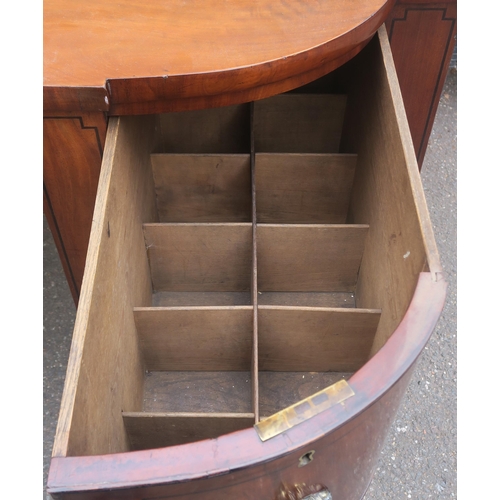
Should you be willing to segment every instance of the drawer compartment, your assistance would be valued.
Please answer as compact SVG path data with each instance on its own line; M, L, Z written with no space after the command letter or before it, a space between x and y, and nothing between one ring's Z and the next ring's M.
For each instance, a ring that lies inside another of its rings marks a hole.
M110 118L87 263L54 453L59 459L102 461L98 479L129 488L128 480L116 480L113 457L138 457L138 470L150 475L136 484L152 496L188 494L182 483L215 477L229 469L236 475L250 466L276 462L308 448L340 450L360 434L340 431L379 408L378 401L392 390L414 362L433 328L445 295L436 248L384 31L353 59L328 76L283 95L230 107L156 115ZM145 452L167 463L186 463L184 475L155 477ZM56 484L68 462L55 461L51 494L86 490ZM224 461L199 451L213 445ZM409 313L418 315L402 328ZM257 486L253 498L265 498ZM375 449L380 438L367 446Z

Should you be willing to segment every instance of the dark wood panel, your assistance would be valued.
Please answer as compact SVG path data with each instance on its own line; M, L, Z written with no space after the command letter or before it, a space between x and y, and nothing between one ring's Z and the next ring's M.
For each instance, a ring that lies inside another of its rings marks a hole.
M395 0L368 0L362 3L317 1L313 4L292 0L278 5L264 1L234 0L222 8L217 0L206 0L193 4L175 0L160 4L150 1L110 0L104 4L98 0L70 3L59 0L50 0L44 3L44 85L48 88L69 89L63 99L49 101L55 95L47 95L47 106L69 103L77 105L87 89L106 89L109 105L122 115L127 112L146 113L148 104L161 104L168 100L174 105L190 99L199 99L198 108L228 105L236 97L232 102L247 102L258 97L250 94L262 92L261 98L301 85L297 81L303 74L322 69L333 63L337 67L372 36L383 21Z
M82 282L88 245L102 157L107 123L104 113L90 113L77 116L44 116L43 138L44 164L44 208L75 302L77 302Z
M417 158L420 168L422 165L440 97L454 48L457 28L457 12L456 1L443 2L405 1L400 0L386 20L386 24L399 82Z

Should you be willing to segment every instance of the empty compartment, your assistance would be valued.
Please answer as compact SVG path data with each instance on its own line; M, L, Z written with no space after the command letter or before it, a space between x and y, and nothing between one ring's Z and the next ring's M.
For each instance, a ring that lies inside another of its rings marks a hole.
M249 304L252 262L252 225L248 223L157 223L143 225L145 242L150 263L152 284L155 294L160 293L160 297L152 301L163 305L222 305L223 300L228 299L227 304ZM195 296L188 296L186 292L196 292ZM177 291L184 295L176 296Z
M352 373L350 372L315 372L294 371L284 372L262 371L259 374L259 404L260 420L264 419L334 384L340 380L348 380Z
M262 223L329 223L338 224L346 222L356 164L356 155L324 154L301 154L260 153L255 156L257 222Z
M252 330L252 307L212 307L188 308L134 308L134 315L141 350L147 372L144 380L143 411L125 412L123 416L132 449L142 449L173 445L210 438L250 426L254 423L251 386Z
M255 152L300 153L337 153L339 148L347 96L335 94L295 94L289 93L254 102L254 115L253 120L255 147Z
M342 378L347 378L367 361L380 318L381 310L324 308L319 307L259 306L259 370L260 410L261 416L268 416L270 411L276 412L334 383ZM285 382L281 388L276 387L277 381ZM278 375L264 372L291 372Z
M258 288L260 292L355 292L358 272L363 254L365 239L370 226L364 225L294 225L261 224L257 225L258 256Z
M241 307L196 307L174 308L134 308L134 315L140 346L145 364L147 370L193 371L250 371L252 345L252 306Z
M241 104L233 106L173 113L169 113L158 115L158 130L159 134L154 153L216 154L250 154L250 104Z
M254 421L253 414L227 414L223 413L215 414L181 413L124 413L123 418L132 450L151 449L188 443L201 440L215 438L221 435L253 426Z
M155 154L151 156L159 220L163 222L251 222L251 194L250 155L184 154Z

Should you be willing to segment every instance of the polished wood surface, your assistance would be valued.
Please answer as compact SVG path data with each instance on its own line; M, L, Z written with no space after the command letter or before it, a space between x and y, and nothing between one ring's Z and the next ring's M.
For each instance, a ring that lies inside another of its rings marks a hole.
M61 114L45 116L43 121L44 165L44 211L54 237L73 298L77 303L83 276L88 242L90 234L92 215L106 135L107 119L103 112L83 113L76 116Z
M307 41L333 36L343 8L347 20L341 22L353 24L363 16L357 12L371 5L373 9L385 2L346 2L306 4L291 1L269 6L267 12L261 3L249 3L248 12L258 12L255 19L243 16L247 25L262 22L255 32L239 31L220 52L208 55L222 62L228 49L237 57L232 48L233 40L250 58L249 49L258 39L257 35L271 38L275 27L287 28L288 36L276 45L270 42L268 49L262 46L255 53L269 55L280 47L309 47L312 51L272 61L243 68L227 68L226 72L186 74L191 83L171 83L183 78L173 74L173 66L164 64L163 54L184 50L178 40L161 50L165 40L171 40L171 31L165 29L149 30L142 41L131 47L130 35L138 28L148 31L148 22L158 26L162 19L167 27L172 21L164 18L177 8L179 16L195 11L184 24L173 27L178 32L195 33L195 21L206 21L204 33L210 29L223 39L213 36L212 44L225 42L234 31L223 34L233 12L245 2L233 2L224 10L219 5L204 18L189 5L183 14L179 2L158 2L148 7L147 2L120 2L120 16L115 16L118 2L87 2L47 0L44 5L44 115L48 122L44 132L48 139L44 145L44 208L74 299L78 303L99 174L108 114L169 111L181 106L191 109L248 101L300 86L334 69L354 56L363 45L355 45L366 33L367 23L330 41L321 48ZM433 2L426 0L399 0L390 2L369 21L386 22L418 162L422 165L438 102L455 42L456 30L456 0ZM195 49L178 60L177 70L200 61L200 55L210 49L194 35L186 40ZM99 121L99 144L88 127L93 127L82 110L91 112ZM128 78L114 79L126 65L145 69L142 75L134 69ZM288 79L271 71L272 66L290 64ZM75 144L87 144L82 154L74 155ZM154 54L160 58L149 69L144 67ZM313 60L310 56L321 51L330 53ZM77 130L74 120L82 118L84 124ZM68 118L55 127L52 119ZM201 94L196 97L186 97L178 92ZM220 82L219 95L210 94ZM319 16L322 8L328 10L324 19ZM267 33L261 28L273 24L272 30ZM209 21L218 15L217 23L211 26ZM151 48L147 43L153 41L160 43ZM130 18L135 8L140 13ZM242 152L238 151L203 151L208 152ZM133 60L129 54L141 55ZM123 96L118 99L118 86ZM302 18L310 16L313 21Z
M345 61L344 56L360 49L375 32L390 11L395 0L350 0L305 2L293 0L279 2L238 0L224 3L214 0L187 2L180 0L145 1L127 0L111 0L104 3L98 0L80 1L47 0L44 4L44 104L46 109L108 109L115 114L152 112L147 103L167 101L178 109L192 109L206 107L207 98L220 105L248 101L288 90L306 82L290 83L301 75L322 70L324 74ZM322 75L315 73L307 77L308 81ZM205 105L195 99L202 97Z
M435 115L455 44L457 28L457 0L443 0L436 2L425 0L398 0L396 4L386 20L386 24L395 64L418 163L422 166Z

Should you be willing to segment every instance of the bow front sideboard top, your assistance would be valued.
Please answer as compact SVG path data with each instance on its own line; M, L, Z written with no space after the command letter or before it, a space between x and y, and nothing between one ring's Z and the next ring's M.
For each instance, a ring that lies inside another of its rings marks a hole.
M435 2L398 0L317 0L313 2L294 0L271 2L267 0L202 1L162 0L111 0L107 1L45 0L44 5L44 211L52 231L73 297L77 303L82 280L108 120L110 116L160 113L218 107L258 100L302 86L338 68L361 51L382 24L386 23L418 160L421 165L453 47L456 30L456 1Z

